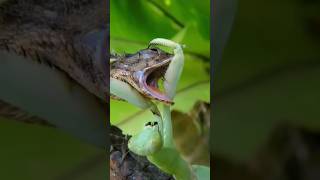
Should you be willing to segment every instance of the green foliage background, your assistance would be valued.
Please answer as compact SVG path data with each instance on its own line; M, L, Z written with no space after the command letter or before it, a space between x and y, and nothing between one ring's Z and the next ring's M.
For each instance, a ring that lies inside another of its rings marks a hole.
M192 107L197 100L201 100L209 102L210 94L210 78L209 74L210 70L210 0L203 1L183 0L138 0L134 1L126 0L111 0L110 20L110 40L111 52L124 53L133 53L148 46L149 41L155 38L167 38L186 45L185 51L185 67L178 87L178 91L173 109L183 112L189 112ZM111 123L120 127L125 133L132 134L139 132L145 122L152 120L152 114L148 111L140 110L125 102L112 101L110 106L111 108Z
M107 171L105 157L105 151L84 143L71 136L68 134L56 129L24 124L10 120L0 118L0 140L1 144L0 153L0 173L0 179L21 179L30 180L41 179L45 180L64 179L62 178L71 179L83 180L90 179L105 179L107 176ZM97 156L101 157L101 160L95 162L90 166L88 168L87 163L95 160Z
M287 124L305 128L316 132L320 132L319 109L320 88L319 84L320 68L319 40L307 25L311 18L319 17L319 3L309 1L273 0L265 1L243 0L239 1L227 0L219 3L215 8L222 13L216 18L220 20L220 24L216 24L216 28L221 32L230 32L228 24L233 24L227 45L215 76L215 102L213 128L212 147L214 155L239 163L247 162L256 155L257 151L265 144L271 133L279 124ZM220 50L221 42L214 42L218 45L214 50ZM223 33L215 35L225 37ZM234 22L230 21L234 16Z

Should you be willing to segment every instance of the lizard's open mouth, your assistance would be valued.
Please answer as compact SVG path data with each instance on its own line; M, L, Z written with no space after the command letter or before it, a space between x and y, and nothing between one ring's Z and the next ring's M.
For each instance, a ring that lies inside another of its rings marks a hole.
M149 95L153 98L157 100L161 101L167 104L173 104L173 101L166 95L164 91L160 89L160 83L161 79L163 79L167 69L171 61L172 57L171 56L166 59L161 61L161 63L158 63L143 70L138 73L140 77L139 79L139 83L140 87L142 87L144 92Z

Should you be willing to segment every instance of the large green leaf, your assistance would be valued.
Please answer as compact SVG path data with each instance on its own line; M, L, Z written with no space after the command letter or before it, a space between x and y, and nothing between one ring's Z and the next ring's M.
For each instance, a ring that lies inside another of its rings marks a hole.
M118 1L116 0L112 0L110 3L110 32L111 38L119 38L127 40L131 40L141 42L147 42L154 38L158 38L160 34L164 38L169 38L173 36L179 28L174 26L166 17L162 12L158 10L151 4L146 1L142 0L133 1L127 0Z

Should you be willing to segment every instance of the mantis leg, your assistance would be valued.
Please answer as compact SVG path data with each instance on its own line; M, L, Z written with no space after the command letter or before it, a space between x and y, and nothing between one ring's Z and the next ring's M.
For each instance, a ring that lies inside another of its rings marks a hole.
M151 107L151 103L132 87L126 83L117 79L111 78L110 79L110 92L111 94L116 96L127 101L132 104L143 109L147 109L147 108Z
M127 101L132 104L133 104L138 107L144 109L150 108L153 114L160 116L160 113L156 105L155 104L144 97L138 92L136 90L126 83L116 79L112 78L110 78L110 93L118 97Z
M173 49L174 56L166 72L165 77L164 87L166 93L169 98L173 99L175 95L177 86L179 80L183 69L184 63L184 57L183 50L181 45L170 40L165 39L161 38L159 38L152 40L149 44L149 46L159 45L171 48Z
M159 151L146 157L155 164L161 169L166 172L172 174L178 180L191 180L195 179L195 177L191 166L182 158L180 154L175 147L173 140L172 130L171 113L170 106L164 104L163 107L163 142L164 140L163 148ZM174 56L166 72L165 77L164 88L166 93L169 98L173 99L175 95L177 86L183 69L184 61L184 57L182 47L181 45L172 41L166 39L158 38L151 41L149 45L160 45L168 47L173 49Z
M170 40L165 39L161 38L156 38L149 43L149 46L159 45L171 48L173 49L174 56L165 74L165 77L164 88L167 95L170 99L173 99L175 95L177 86L178 83L183 69L184 63L184 57L183 50L181 45ZM164 146L169 147L173 147L172 123L171 122L171 113L170 106L166 105L163 105L163 132Z

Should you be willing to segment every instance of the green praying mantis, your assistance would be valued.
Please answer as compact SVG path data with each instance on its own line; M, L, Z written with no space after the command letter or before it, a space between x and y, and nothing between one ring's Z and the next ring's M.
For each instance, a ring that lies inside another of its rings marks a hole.
M150 60L145 62L146 65L153 67L153 72L155 68L163 67L164 75L164 80L163 84L164 90L164 94L161 94L150 86L156 86L154 82L145 76L150 75L151 68L147 67L142 70L138 69L123 71L113 71L110 76L110 91L112 95L120 99L122 99L134 105L143 109L150 109L153 114L154 119L146 123L142 131L129 139L128 146L129 150L141 156L146 156L148 160L165 172L174 176L178 180L205 180L210 178L210 170L208 167L196 165L191 165L185 161L175 147L173 139L171 117L171 107L172 101L176 93L176 89L184 66L184 61L183 46L170 40L161 38L157 38L150 41L148 49L138 54L139 58L155 56L156 57L160 57L161 61L159 59L155 59L153 65ZM164 46L173 50L173 57L156 49L151 48L149 47ZM157 106L148 95L152 94L158 101L163 102L161 112ZM118 61L114 59L110 59L110 63L112 67L117 67L112 65ZM142 91L145 87L150 91ZM153 78L157 79L157 75L153 75ZM135 57L132 57L132 62L134 62ZM126 65L122 67L128 67ZM137 66L141 67L142 65Z

